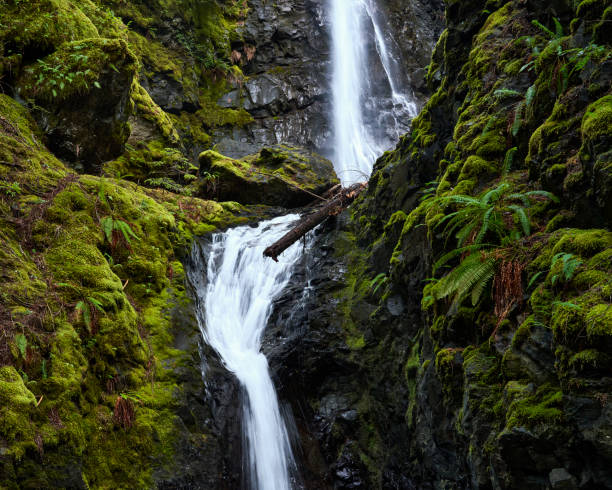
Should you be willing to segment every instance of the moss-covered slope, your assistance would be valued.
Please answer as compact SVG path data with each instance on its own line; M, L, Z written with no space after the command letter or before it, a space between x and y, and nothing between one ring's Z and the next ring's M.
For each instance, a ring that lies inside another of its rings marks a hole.
M4 488L119 488L126 485L149 489L168 475L175 479L176 450L201 445L208 435L202 426L188 427L178 414L185 385L177 383L185 367L198 373L197 342L189 349L176 350L177 339L197 335L198 328L189 312L181 259L194 236L249 219L240 205L206 201L146 188L119 179L76 174L43 146L44 137L25 108L4 94L0 97L0 318L2 341L0 345L0 485Z

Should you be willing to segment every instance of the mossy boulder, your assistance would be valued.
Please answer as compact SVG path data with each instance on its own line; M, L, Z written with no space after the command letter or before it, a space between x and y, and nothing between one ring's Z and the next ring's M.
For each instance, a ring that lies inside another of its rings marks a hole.
M131 131L127 122L133 108L130 96L131 88L139 63L124 40L115 39L92 38L63 44L58 50L26 69L17 84L23 97L34 102L39 109L34 112L41 128L48 138L48 145L55 155L71 163L79 170L91 171L98 168L102 162L120 156Z
M262 149L258 154L248 156L238 160L232 159L213 151L205 151L199 156L202 192L212 179L216 182L216 191L220 200L231 200L246 204L262 204L292 208L302 206L316 199L316 195L320 195L339 182L330 161L318 155L299 148L283 146Z

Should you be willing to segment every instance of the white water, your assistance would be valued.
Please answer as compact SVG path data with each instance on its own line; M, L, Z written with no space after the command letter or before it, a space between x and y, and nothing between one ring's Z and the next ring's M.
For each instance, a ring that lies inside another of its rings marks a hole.
M248 226L236 228L214 235L207 267L208 284L204 296L205 325L201 326L205 339L220 355L226 367L234 373L247 393L244 409L244 428L248 446L249 483L256 490L287 490L291 488L289 468L294 462L285 424L281 416L274 386L270 377L267 360L261 350L262 335L269 317L273 300L282 291L289 281L294 264L301 256L302 248L298 242L284 252L277 263L262 255L263 248L283 236L299 216L289 215L260 223L256 229Z
M383 35L384 17L372 0L331 0L332 64L333 68L332 79L334 144L335 151L334 162L336 172L344 185L367 180L371 173L373 165L378 156L392 145L406 128L410 119L416 115L416 105L413 100L411 94L401 89L401 68L396 58L392 54L393 41L391 37ZM367 37L368 29L372 30L377 53L391 91L393 107L389 114L396 125L390 138L382 138L380 134L389 133L389 128L378 128L372 115L381 112L381 107L369 107L370 120L366 120L366 106L381 102L375 97L371 97L373 63L369 63L367 57Z

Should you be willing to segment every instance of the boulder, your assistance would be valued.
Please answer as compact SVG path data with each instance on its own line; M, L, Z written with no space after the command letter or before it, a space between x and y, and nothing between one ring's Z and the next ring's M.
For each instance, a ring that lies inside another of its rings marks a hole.
M35 117L47 137L47 144L56 156L68 162L78 170L89 172L97 170L103 162L120 155L130 134L128 119L132 111L130 92L139 62L123 40L115 39L94 38L65 43L56 51L25 70L25 74L18 83L22 95L36 103Z
M199 159L200 163L201 189L204 194L206 188L210 189L210 181L215 180L215 197L222 201L235 201L245 204L261 204L291 208L300 207L316 199L316 195L320 195L339 182L330 161L318 155L299 148L280 145L263 149L257 154L248 156L241 159L231 159L211 150L201 153Z

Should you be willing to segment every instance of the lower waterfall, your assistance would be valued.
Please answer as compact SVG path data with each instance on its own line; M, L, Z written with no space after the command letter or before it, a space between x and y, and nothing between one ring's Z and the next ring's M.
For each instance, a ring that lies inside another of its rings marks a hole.
M287 490L291 488L290 470L294 462L288 435L280 410L276 392L269 372L267 359L261 351L262 335L271 312L272 302L290 280L293 266L302 255L302 245L295 244L284 252L278 263L264 257L262 251L266 243L274 241L284 235L299 216L287 215L259 223L258 227L244 226L213 235L207 265L207 285L196 291L199 300L198 321L205 341L218 352L225 366L237 377L246 393L243 409L243 439L247 442L246 459L247 480L253 490Z

